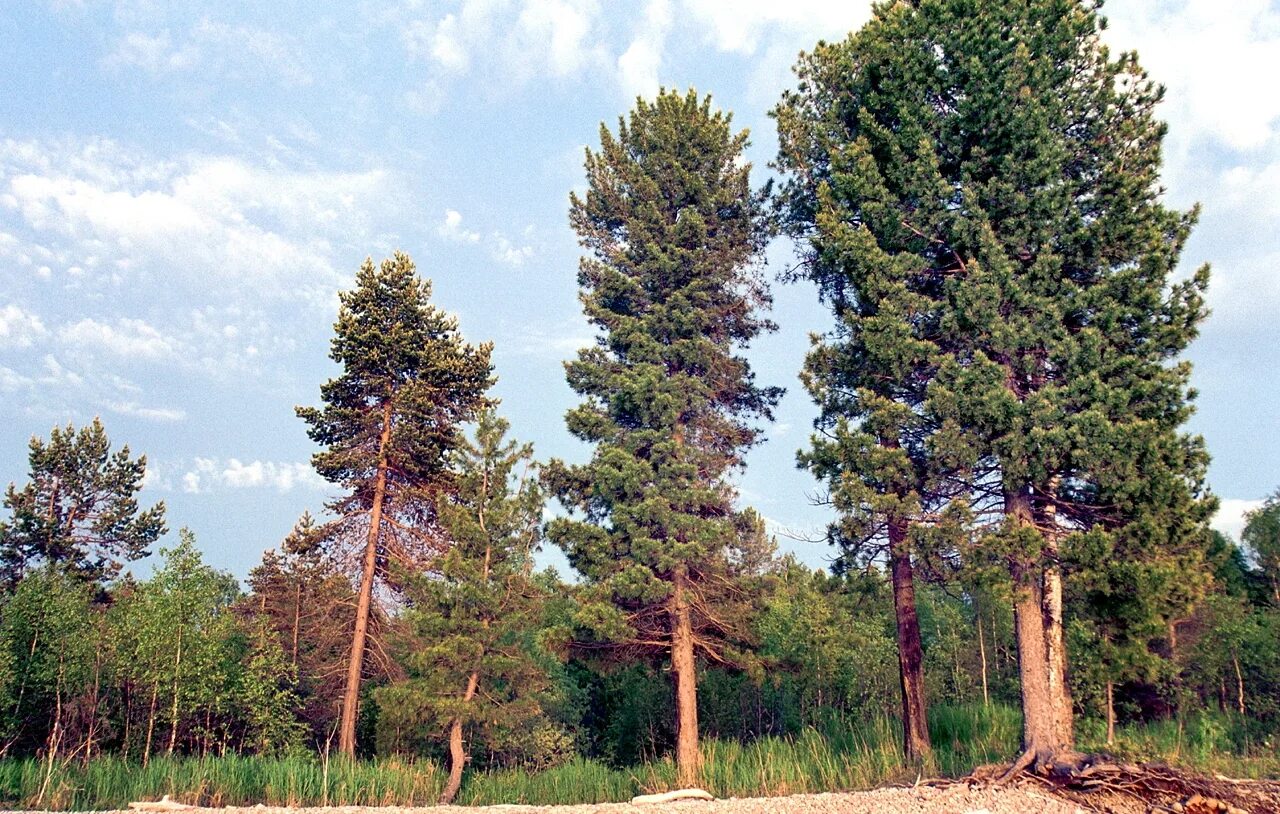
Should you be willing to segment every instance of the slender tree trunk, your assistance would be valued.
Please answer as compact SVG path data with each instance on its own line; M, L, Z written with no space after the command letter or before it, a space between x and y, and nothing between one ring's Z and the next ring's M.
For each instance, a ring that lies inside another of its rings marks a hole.
M686 567L682 565L676 568L671 604L672 643L671 664L675 684L676 706L676 752L678 783L681 787L694 787L700 782L700 756L698 738L698 715L697 711L695 646L688 592L688 577Z
M295 601L294 616L292 630L292 653L291 658L293 667L296 672L298 665L299 639L300 631L301 603L301 583L299 580L295 585Z
M1045 568L1016 562L1011 570L1014 583L1014 611L1023 716L1023 755L1015 765L1016 769L1031 765L1040 768L1051 765L1056 757L1073 751L1069 703L1065 720L1062 714L1063 702L1054 695L1066 688L1053 682L1049 661L1051 633L1045 628L1055 620L1045 613ZM1005 510L1007 519L1014 528L1034 528L1029 491L1020 490L1005 492Z
M1237 653L1232 652L1232 662L1236 678L1237 696L1237 709L1240 715L1244 716L1246 712L1245 697L1245 690L1243 677Z
M383 425L379 444L377 473L370 515L370 526L365 548L352 643L348 665L346 685L342 707L339 742L340 751L353 758L356 750L355 734L360 690L375 574L379 536L386 490L387 466L387 450L390 438L392 405L389 397L383 408Z
M907 522L901 518L891 518L888 526L891 575L896 621L902 712L904 754L910 762L926 761L931 754L931 744L928 729L923 668L923 655L914 589L913 569L907 538Z
M989 707L988 672L987 652L985 646L985 638L982 620L981 609L975 597L975 611L981 670L981 679L984 707Z
M144 749L143 762L143 766L146 767L148 763L152 748L158 696L158 683L153 685L153 691L148 718L147 732Z
M178 730L180 706L180 683L179 679L182 660L183 636L183 629L180 625L177 632L175 667L173 683L173 699L171 711L171 730L167 753L172 756L175 748Z
M449 732L449 747L450 769L448 781L439 801L442 806L453 802L461 786L463 772L467 758L463 742L463 726L461 717L454 717L450 723ZM479 674L476 670L469 675L463 698L464 703L470 702L474 697L478 688Z
M1114 683L1108 679L1105 685L1106 723L1106 745L1111 746L1114 742L1116 721L1114 703Z

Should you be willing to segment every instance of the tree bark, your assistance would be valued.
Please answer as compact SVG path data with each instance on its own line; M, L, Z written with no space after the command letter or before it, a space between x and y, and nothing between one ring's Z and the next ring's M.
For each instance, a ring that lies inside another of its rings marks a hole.
M453 802L461 786L463 772L467 758L463 742L463 726L461 717L455 717L450 721L449 734L449 750L450 768L448 781L440 797L439 804L447 805ZM469 677L463 698L464 703L470 702L474 697L478 688L479 672L472 672Z
M370 515L370 525L363 558L362 573L357 602L356 614L340 723L339 750L350 757L355 757L356 745L355 732L363 667L376 567L379 536L386 490L387 468L387 452L390 440L392 405L389 397L383 407L383 422L379 445L376 481Z
M1051 636L1061 642L1060 631L1052 633L1047 629L1056 619L1046 613L1045 568L1039 564L1027 564L1016 559L1011 569L1014 585L1014 611L1023 716L1023 761L1028 759L1037 770L1051 765L1056 757L1073 752L1073 739L1069 702L1058 696L1065 690L1065 685L1055 682L1049 665ZM1007 521L1015 528L1034 529L1029 490L1006 491L1004 498Z
M975 612L981 669L981 682L983 695L984 707L989 707L988 670L988 663L985 645L985 638L980 607L975 598Z
M901 518L891 518L888 526L891 573L897 632L897 646L899 658L904 753L908 761L917 762L926 761L931 754L931 744L928 729L924 683L922 646L914 590L913 568L907 538L907 522Z
M1045 540L1044 585L1042 601L1044 619L1049 691L1055 708L1056 728L1069 734L1072 730L1072 703L1067 676L1067 662L1063 618L1063 586L1060 561L1059 530L1053 496L1057 488L1056 476L1051 482L1045 502L1040 512L1039 525Z
M679 785L686 788L698 785L700 776L700 755L698 741L698 720L696 690L696 669L691 611L688 599L688 577L686 567L681 565L676 568L670 610L672 629L671 665L675 684L676 706L676 757Z

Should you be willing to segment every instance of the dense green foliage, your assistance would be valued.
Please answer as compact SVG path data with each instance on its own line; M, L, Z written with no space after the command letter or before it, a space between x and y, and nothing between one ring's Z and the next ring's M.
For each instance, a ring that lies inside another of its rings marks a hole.
M1205 444L1182 429L1192 409L1184 352L1204 316L1205 269L1179 280L1173 272L1196 215L1167 208L1160 187L1160 95L1131 54L1113 55L1101 45L1098 3L1078 0L922 0L880 4L864 30L800 56L797 85L777 106L783 193L752 186L746 134L694 90L643 100L586 154L586 191L571 198L570 220L585 251L577 278L595 341L565 367L581 402L566 418L586 460L540 464L495 410L490 344L469 344L404 253L363 265L341 302L330 355L342 371L321 387L322 407L296 409L319 449L314 468L341 491L318 520L309 514L239 583L206 563L186 528L145 580L123 570L164 535L164 505L139 505L147 459L113 451L100 421L31 440L29 484L8 487L0 527L0 804L110 807L168 792L206 803L596 802L697 781L721 796L857 788L910 777L922 766L952 775L1023 752L1039 766L1077 746L1249 775L1280 773L1280 492L1250 514L1240 542L1208 529ZM756 383L744 349L772 328L762 255L776 225L789 232L833 322L815 336L800 377L820 412L799 462L825 483L835 567L815 570L779 553L761 515L740 501L733 482L782 393ZM576 574L534 569L543 542L560 546Z

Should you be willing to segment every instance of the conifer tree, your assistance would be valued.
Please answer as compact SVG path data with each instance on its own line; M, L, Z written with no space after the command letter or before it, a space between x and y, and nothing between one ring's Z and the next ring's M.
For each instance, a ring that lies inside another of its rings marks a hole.
M140 508L136 494L141 490L146 468L146 456L132 457L127 446L113 453L102 422L96 417L91 424L78 430L72 425L53 429L48 442L33 436L29 446L30 481L21 489L10 483L3 504L11 513L11 519L0 523L0 570L10 588L20 580L27 569L43 563L57 564L86 581L104 583L118 574L123 564L146 556L146 549L165 532L163 501L148 509Z
M333 725L344 691L345 668L349 658L353 627L352 609L356 606L355 592L325 533L325 528L306 512L276 550L266 550L261 563L250 571L248 582L250 593L242 602L242 611L251 618L262 620L276 640L291 671L295 674L301 718L310 729L311 738L321 749L334 729ZM377 665L366 665L365 674L375 673ZM372 677L384 677L385 669Z
M587 400L567 415L569 431L595 448L590 462L582 466L551 465L548 480L564 504L579 515L550 522L548 533L587 581L584 617L603 639L636 654L667 655L675 683L679 782L693 784L698 774L696 660L725 658L721 642L736 621L715 608L729 585L727 550L742 532L727 475L741 465L744 452L758 439L754 421L768 418L781 391L756 385L748 362L737 353L751 339L773 327L760 313L771 302L758 270L768 230L762 195L750 189L749 166L741 159L748 135L731 131L730 115L712 111L709 98L664 91L652 102L641 100L613 134L602 125L600 150L586 153L588 187L585 197L572 196L571 223L589 254L580 264L581 298L589 321L603 332L567 366L569 384Z
M866 269L872 283L856 292L873 310L881 303L903 360L928 354L927 385L919 413L931 422L930 456L965 478L984 556L1003 562L1013 583L1024 721L1024 755L1017 765L1046 766L1073 753L1072 709L1066 679L1061 560L1073 533L1112 534L1143 517L1141 480L1165 471L1174 492L1154 504L1178 525L1201 512L1195 468L1178 470L1200 446L1178 432L1188 413L1188 365L1176 362L1202 318L1206 269L1179 283L1170 278L1196 215L1165 208L1159 184L1160 146L1165 130L1153 113L1163 92L1145 76L1132 53L1113 56L1100 44L1098 3L1079 0L1019 0L1010 3L925 0L879 6L868 26L839 45L822 45L801 60L799 89L787 95L778 112L784 164L802 167L814 181L793 217L832 237L823 257ZM925 294L923 308L903 300L902 286ZM840 363L861 370L867 361L852 352ZM914 346L921 339L934 347L923 353Z
M432 574L414 580L408 591L411 608L405 621L409 632L401 648L408 678L378 692L386 727L405 730L421 724L445 732L450 775L439 802L447 805L457 795L469 754L466 741L479 733L514 732L531 724L540 713L539 696L548 690L548 679L533 653L538 643L530 640L543 596L532 578L533 553L539 539L543 500L536 478L531 446L507 439L508 423L489 408L479 415L474 440L463 440L452 457L456 478L455 492L438 506L440 520L449 537L449 549L433 564Z
M443 546L434 511L437 500L449 489L448 457L460 440L459 425L472 419L486 403L485 393L492 383L489 343L471 347L460 336L456 320L430 304L430 282L419 280L410 257L399 252L376 267L367 259L357 274L355 289L340 294L341 304L330 355L342 368L340 375L321 386L323 408L297 408L298 415L307 423L310 438L325 448L312 458L317 472L347 492L328 507L339 517L326 531L330 539L355 539L360 576L339 733L339 749L350 756L355 754L357 712L376 582L393 586L397 566L413 572Z
M1261 507L1246 514L1246 524L1242 534L1242 542L1251 549L1257 557L1258 563L1270 585L1273 604L1280 608L1280 491L1268 498Z

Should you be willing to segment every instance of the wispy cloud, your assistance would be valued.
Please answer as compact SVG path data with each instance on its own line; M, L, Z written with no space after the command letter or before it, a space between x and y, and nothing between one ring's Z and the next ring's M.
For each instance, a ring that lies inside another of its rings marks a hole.
M153 75L198 72L204 79L211 75L240 81L270 79L286 86L302 86L312 83L312 75L298 55L304 51L289 36L245 25L232 25L205 18L177 39L168 28L153 32L132 31L123 35L103 61L105 67L122 71L142 70Z
M206 493L218 488L235 489L253 489L268 488L283 493L298 489L320 490L329 485L307 463L293 462L276 462L256 460L244 462L236 458L230 458L224 461L214 458L197 457L191 467L181 477L183 491L194 494Z
M47 331L41 318L37 315L13 304L0 306L0 348L28 348L46 335Z

